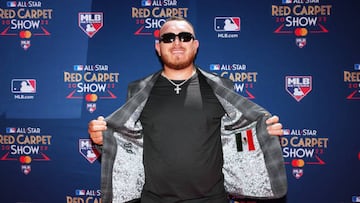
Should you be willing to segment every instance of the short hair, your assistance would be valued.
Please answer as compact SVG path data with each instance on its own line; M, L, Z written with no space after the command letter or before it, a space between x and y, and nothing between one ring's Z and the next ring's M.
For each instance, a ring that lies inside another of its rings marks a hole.
M190 26L192 29L194 33L194 38L195 36L195 31L194 27L190 21L185 18L177 16L173 16L171 17L170 17L166 19L164 24L171 21L183 21L190 25Z

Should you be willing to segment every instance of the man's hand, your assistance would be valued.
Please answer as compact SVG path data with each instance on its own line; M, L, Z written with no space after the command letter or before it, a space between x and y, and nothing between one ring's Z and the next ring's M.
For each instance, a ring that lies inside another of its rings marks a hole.
M99 116L96 120L91 120L88 125L88 132L92 141L96 144L101 145L103 144L103 130L104 132L107 128L107 126L106 121L105 121L103 116Z
M273 116L266 120L267 128L267 130L270 135L282 136L283 134L282 124L279 121L279 117L277 116Z

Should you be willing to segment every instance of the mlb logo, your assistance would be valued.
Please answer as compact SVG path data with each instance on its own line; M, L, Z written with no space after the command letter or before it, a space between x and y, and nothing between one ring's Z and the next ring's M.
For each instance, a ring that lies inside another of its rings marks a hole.
M360 64L354 64L354 70L360 70Z
M360 202L360 196L352 196L352 202Z
M291 4L292 2L292 0L282 0L282 4Z
M297 168L295 169L293 169L292 173L295 178L298 179L302 177L303 175L303 169Z
M11 8L16 7L16 1L7 1L7 7L13 7Z
M91 113L93 113L96 109L96 103L88 103L86 109L87 107L87 110Z
M83 71L83 67L84 69L83 65L74 65L74 71Z
M286 76L285 81L285 88L288 93L297 101L299 102L302 99L312 90L312 77L310 76Z
M78 196L82 196L86 194L86 191L84 190L79 190L79 189L75 191L75 194Z
M214 27L215 31L219 32L228 31L240 31L240 17L215 17L214 22Z
M152 4L151 0L142 0L141 2L141 6L151 6L151 2Z
M306 38L296 38L296 44L299 48L303 48L306 44Z
M28 50L26 49L30 48L31 44L30 40L23 40L20 42L20 46L25 50Z
M215 71L220 70L220 64L210 64L210 69L211 71Z
M80 12L78 15L78 24L79 26L90 38L94 36L103 26L103 13L101 12Z
M26 175L28 175L31 171L31 166L29 165L22 165L21 167L21 171Z
M6 133L16 133L16 128L11 127L7 127L6 129Z
M90 139L79 139L79 150L80 154L84 157L91 163L92 163L96 160L97 160L100 154L97 150L93 145Z
M283 135L290 135L290 129L284 129L283 132L284 132Z
M12 93L36 93L36 80L34 79L12 79L11 83L11 87Z

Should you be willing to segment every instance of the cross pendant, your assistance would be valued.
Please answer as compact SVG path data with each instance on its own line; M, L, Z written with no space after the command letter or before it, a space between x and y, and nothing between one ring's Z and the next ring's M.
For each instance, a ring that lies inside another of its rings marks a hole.
M174 88L174 91L176 91L176 94L180 94L179 93L181 89L179 86L176 86L176 88Z

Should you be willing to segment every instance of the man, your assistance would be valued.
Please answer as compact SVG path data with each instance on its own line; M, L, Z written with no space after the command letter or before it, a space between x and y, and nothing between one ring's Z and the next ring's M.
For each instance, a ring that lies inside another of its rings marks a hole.
M262 198L277 198L285 195L287 188L281 148L277 137L272 135L282 135L283 131L278 116L272 116L264 109L234 92L231 81L203 71L193 63L199 46L192 24L183 18L169 18L160 29L160 40L154 45L163 65L162 70L143 79L129 84L127 102L104 120L103 117L90 121L88 131L93 142L101 147L102 157L102 167L101 186L103 202L127 202L141 197L141 203L169 203L173 202L196 203L229 203L228 195Z

